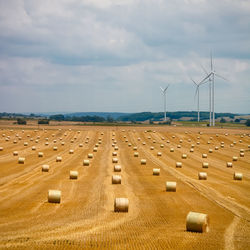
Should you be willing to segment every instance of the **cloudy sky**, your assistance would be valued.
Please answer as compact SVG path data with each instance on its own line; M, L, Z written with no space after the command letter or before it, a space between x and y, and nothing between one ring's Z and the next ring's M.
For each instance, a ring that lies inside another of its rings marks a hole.
M0 0L0 112L73 112L98 111L123 112L162 111L163 99L160 88L170 84L167 97L167 107L168 111L187 110L196 110L195 87L188 76L199 82L206 75L200 65L209 71L210 67L210 54L212 50L215 71L229 80L215 79L215 112L227 112L250 113L250 0L101 0ZM204 111L208 110L208 84L200 87L200 108Z

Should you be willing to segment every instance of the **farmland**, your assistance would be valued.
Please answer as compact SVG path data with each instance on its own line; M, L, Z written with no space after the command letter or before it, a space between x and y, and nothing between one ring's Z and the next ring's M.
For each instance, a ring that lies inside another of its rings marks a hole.
M65 248L122 249L247 249L250 244L250 143L249 130L238 129L162 127L123 127L47 126L39 128L10 126L3 124L0 135L0 194L0 248L33 249ZM199 233L186 231L186 216L191 211L209 214L209 233ZM114 199L118 197L124 197L129 199L129 208L127 213L114 213ZM116 174L112 157L116 157L121 168L121 184L112 184L112 175ZM61 191L61 203L48 203L48 191L52 189ZM166 181L177 182L176 192L166 192ZM242 180L233 180L234 171L244 174ZM69 179L70 170L78 171L78 179ZM198 180L198 172L207 172L207 180ZM41 172L44 164L49 165L49 172ZM153 175L153 168L160 169L160 175ZM24 164L18 164L18 157L25 158ZM176 162L182 162L182 168L176 168ZM202 168L202 162L208 162L208 168ZM88 159L90 164L83 167L83 161ZM146 165L141 165L141 159L146 159ZM227 167L227 162L232 162L233 167ZM58 156L62 158L61 162L55 161ZM43 152L43 157L38 157L39 152ZM93 153L93 158L88 158L89 153ZM138 152L138 156L134 158L134 152ZM207 154L207 158L202 158L202 154ZM233 162L233 156L237 156L237 160ZM187 155L186 159L181 158L183 154ZM13 151L17 151L18 155L14 156ZM115 150L118 156L112 156ZM174 148L174 152L170 152L170 148ZM244 155L240 156L241 148Z

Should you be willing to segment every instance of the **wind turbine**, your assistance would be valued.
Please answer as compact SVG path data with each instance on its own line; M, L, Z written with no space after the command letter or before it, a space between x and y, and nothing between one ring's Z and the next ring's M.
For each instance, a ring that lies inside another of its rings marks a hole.
M205 83L206 80L210 81L209 82L209 99L210 117L210 126L215 126L215 114L214 109L215 105L214 90L215 92L214 83L215 76L220 78L226 81L228 81L227 79L221 76L216 73L213 67L212 54L211 52L210 57L211 59L210 64L211 70L209 73L202 67L205 72L208 75L199 83ZM211 115L211 111L212 113L212 118Z
M196 85L196 89L195 96L195 98L198 93L198 97L197 110L197 115L198 113L197 121L199 122L200 121L200 117L199 104L199 88L202 83L196 83L190 76L191 81Z
M169 86L169 84L164 90L161 86L160 89L162 90L164 98L164 121L166 121L166 96L167 90Z

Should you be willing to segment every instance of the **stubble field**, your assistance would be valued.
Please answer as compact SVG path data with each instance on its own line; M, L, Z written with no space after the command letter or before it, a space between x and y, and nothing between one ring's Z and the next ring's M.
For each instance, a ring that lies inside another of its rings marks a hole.
M250 249L250 143L249 130L232 130L205 128L185 128L163 127L150 128L140 127L98 127L56 126L36 129L32 128L10 127L2 126L0 137L0 206L0 248L23 249L67 249L71 248L116 249ZM199 233L186 231L186 215L191 211L209 214L209 233ZM114 199L118 197L129 198L129 209L127 213L114 213ZM61 204L49 203L47 196L50 189L61 190ZM166 192L166 181L173 181L177 183L176 192ZM118 158L118 163L121 167L121 172L115 174L112 157ZM114 174L121 175L121 184L112 184L111 179ZM78 180L68 178L70 170L78 171ZM244 174L242 180L233 180L234 171ZM207 180L198 180L198 172L207 172ZM83 160L88 158L89 153L93 154L89 166L83 166ZM42 172L42 164L50 165L49 172ZM153 168L160 168L160 176L153 175ZM25 157L25 164L18 164L18 157ZM202 168L202 162L210 163L208 168ZM62 162L56 162L56 156L62 156ZM182 162L182 168L176 168L176 162ZM226 166L227 161L233 163L232 169ZM141 159L146 159L146 165L141 165ZM240 149L244 149L244 157L240 155ZM239 160L233 161L232 156L237 156ZM38 152L43 152L43 157L38 157ZM187 154L187 159L182 159L182 154ZM18 151L18 155L14 156L13 151ZM138 157L134 157L134 152L138 152ZM207 158L202 158L202 154L207 154ZM112 155L115 150L118 156ZM174 148L174 152L170 152L170 148ZM97 146L97 152L92 151ZM189 152L193 146L194 152ZM52 148L57 147L57 152ZM74 150L72 155L69 150ZM25 141L28 145L24 146Z

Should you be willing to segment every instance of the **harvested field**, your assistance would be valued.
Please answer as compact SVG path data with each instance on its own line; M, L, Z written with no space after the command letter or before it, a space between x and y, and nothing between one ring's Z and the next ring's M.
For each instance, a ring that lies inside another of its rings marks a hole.
M0 248L33 249L71 249L209 249L250 249L250 151L248 147L250 143L249 130L199 128L149 127L113 127L51 126L40 128L3 125L0 131L0 145L3 149L0 154ZM186 217L190 211L207 214L209 218L209 232L203 233L186 231ZM121 168L122 184L112 185L111 179L114 173L113 153L117 145L117 161ZM127 198L129 202L128 212L114 212L114 200L121 197ZM61 190L61 203L48 203L48 190ZM206 162L210 165L206 168L207 180L198 180L198 173L204 171L202 154L207 154ZM176 182L177 186L176 192L166 192L166 182ZM233 180L234 172L242 173L244 177L241 181ZM70 170L78 171L78 179L69 179ZM227 167L227 162L232 162L232 156L239 156L231 168ZM152 169L160 169L160 175L155 177L152 173ZM18 157L26 158L23 164L18 164ZM49 171L42 171L42 165L49 165ZM83 159L89 159L90 165L83 165ZM176 168L176 162L182 162L182 168ZM135 146L140 157L134 157ZM240 157L240 149L244 149L244 157ZM97 151L92 152L101 138ZM146 159L146 165L141 165L141 159ZM194 144L194 152L190 153L191 144ZM55 161L58 156L62 156L62 161ZM38 157L38 152L43 152L43 157ZM182 159L183 154L189 155L186 159ZM69 150L73 150L74 154L69 154ZM225 147L220 147L222 140ZM12 155L15 150L19 155ZM174 152L170 152L170 148L174 148ZM31 150L34 145L37 150ZM161 156L156 155L160 150ZM93 154L92 159L87 156ZM29 144L24 146L26 140ZM9 136L9 141L4 140ZM217 145L219 150L214 150ZM210 148L213 152L209 153Z

